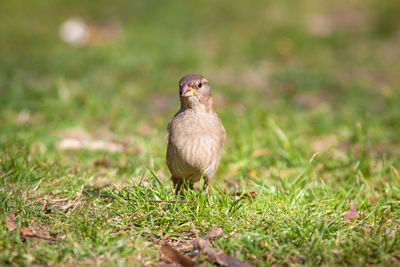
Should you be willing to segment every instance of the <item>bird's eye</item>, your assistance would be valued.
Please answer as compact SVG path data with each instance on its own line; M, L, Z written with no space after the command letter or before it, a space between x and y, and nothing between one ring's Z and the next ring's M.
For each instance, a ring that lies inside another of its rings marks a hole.
M198 84L198 88L201 88L203 85L201 82Z

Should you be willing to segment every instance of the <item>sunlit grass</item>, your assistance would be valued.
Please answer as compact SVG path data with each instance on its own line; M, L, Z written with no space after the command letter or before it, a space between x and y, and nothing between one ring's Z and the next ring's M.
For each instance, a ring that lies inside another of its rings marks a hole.
M308 265L399 265L400 257L399 233L400 167L399 163L400 99L398 19L396 1L361 1L330 3L297 1L240 3L181 3L177 1L158 3L149 1L130 3L83 3L74 1L63 4L42 0L33 5L20 1L1 1L0 8L6 13L1 24L0 69L0 263L20 265L157 265L164 259L158 245L165 241L181 245L206 234L213 225L223 228L224 238L212 239L211 244L231 256L259 266L303 264ZM220 167L208 196L191 190L182 196L175 196L165 161L167 123L178 109L177 82L184 75L192 72L205 74L213 89L214 103L227 131L227 139ZM124 32L118 40L75 47L61 41L58 34L60 23L73 16L79 16L91 25L100 26L109 21L118 21ZM54 242L20 236L25 226L43 236L55 238ZM209 266L213 263L194 249L180 250ZM9 214L16 214L17 230L10 230L4 219ZM357 205L358 218L344 219L351 204ZM75 142L85 140L73 149L64 149L59 142ZM325 28L315 28L309 23L316 20ZM104 149L91 149L100 142ZM242 197L232 195L237 192L244 193Z

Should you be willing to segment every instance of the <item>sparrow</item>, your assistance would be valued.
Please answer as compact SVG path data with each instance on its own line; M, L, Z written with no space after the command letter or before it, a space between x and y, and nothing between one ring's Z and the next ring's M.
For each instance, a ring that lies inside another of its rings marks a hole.
M179 80L179 86L180 108L168 125L168 143L166 157L167 164L171 173L171 177L176 195L182 189L193 188L194 183L204 179L203 191L208 192L209 181L213 179L218 168L220 161L222 149L226 136L226 132L219 117L213 108L212 90L206 78L201 75L195 74L188 74Z

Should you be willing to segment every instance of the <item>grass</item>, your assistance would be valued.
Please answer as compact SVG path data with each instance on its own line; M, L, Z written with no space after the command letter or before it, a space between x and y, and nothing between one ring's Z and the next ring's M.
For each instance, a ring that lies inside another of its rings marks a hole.
M208 266L214 264L209 258L181 245L206 234L213 225L223 228L224 237L211 240L212 246L231 256L257 266L284 265L400 265L399 221L400 217L399 137L400 125L400 79L398 2L377 0L325 3L318 1L255 1L251 4L207 1L202 3L139 1L132 3L117 1L111 6L105 1L90 3L39 0L32 4L18 0L0 2L2 15L0 54L0 265L157 265L167 262L158 245L168 241L181 251ZM179 78L189 72L202 73L209 79L214 91L215 106L226 128L228 137L220 167L208 197L192 190L180 198L186 202L176 202L165 161L166 125L178 108L177 85ZM75 47L61 41L58 32L61 22L76 15L93 25L103 25L109 21L117 21L124 31L119 39ZM103 142L105 150L61 149L60 142L70 138L84 139L88 143ZM42 236L54 236L57 242L20 237L26 226ZM16 214L17 230L10 230L5 221L5 215ZM231 196L231 192L255 192L254 199ZM355 204L359 216L352 219L345 218L351 204ZM148 200L167 200L171 202L159 203Z

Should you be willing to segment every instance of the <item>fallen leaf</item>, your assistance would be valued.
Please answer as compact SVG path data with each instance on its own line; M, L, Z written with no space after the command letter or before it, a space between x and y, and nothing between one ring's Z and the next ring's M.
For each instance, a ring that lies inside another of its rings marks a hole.
M202 238L207 239L214 238L220 236L224 235L223 234L223 232L222 228L216 226L212 226L208 233Z
M194 234L197 235L200 233L200 230L196 228L192 227L194 228L190 228L189 231Z
M21 229L21 237L26 238L34 238L39 236L37 235L31 231L31 229L27 227L25 227Z
M355 204L350 204L350 208L349 209L346 213L344 217L345 220L350 220L356 218L360 217L359 216L359 213L357 211L357 205Z
M109 166L110 166L111 162L110 159L106 158L102 158L104 159L99 159L94 161L93 165L95 168L100 167L105 167L105 168Z
M199 238L195 240L194 239L193 244L199 246L199 248L203 251L214 261L218 264L222 266L239 267L249 267L250 265L243 261L234 258L229 256L218 250L211 247L209 242L203 238Z
M56 241L57 239L55 238L42 236L35 233L29 228L27 227L25 227L21 229L21 233L20 234L21 238L36 238L45 240L50 241Z
M197 263L192 260L188 257L182 254L178 251L167 244L165 244L161 246L161 250L164 254L167 257L174 262L179 264L185 267L197 266Z
M7 226L7 228L11 231L12 231L16 230L18 226L17 225L15 221L16 217L15 218L15 214L12 213L5 216L5 222Z

